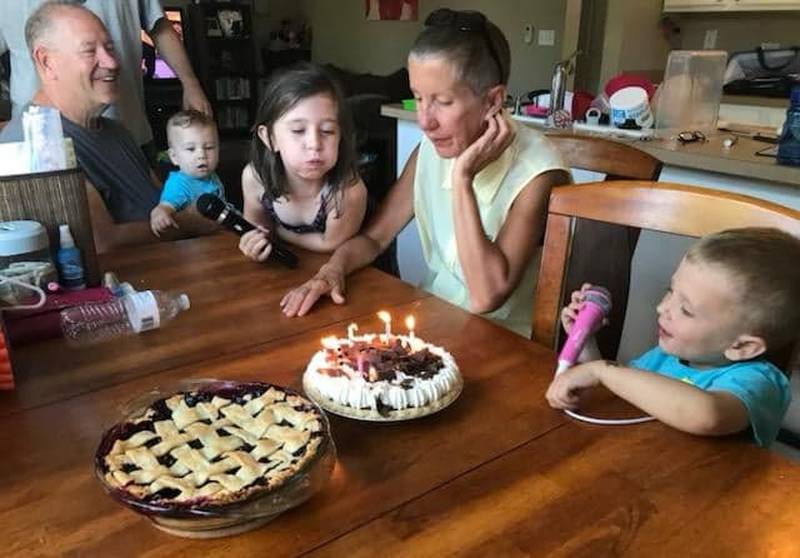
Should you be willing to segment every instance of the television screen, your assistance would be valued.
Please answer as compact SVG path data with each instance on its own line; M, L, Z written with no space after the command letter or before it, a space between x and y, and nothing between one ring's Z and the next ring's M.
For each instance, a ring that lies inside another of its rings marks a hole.
M142 72L146 79L161 80L173 80L178 78L173 70L160 55L149 35L142 30L141 34L143 58L142 59ZM173 27L180 38L184 42L183 14L181 8L164 8L166 18L172 23Z

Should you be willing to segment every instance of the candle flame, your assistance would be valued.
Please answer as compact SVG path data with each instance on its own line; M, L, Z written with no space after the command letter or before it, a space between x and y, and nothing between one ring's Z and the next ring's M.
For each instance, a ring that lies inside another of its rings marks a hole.
M385 323L390 323L391 321L391 315L386 311L378 311L377 316Z
M405 324L407 328L407 329L412 330L415 328L415 320L414 316L410 315L405 318Z

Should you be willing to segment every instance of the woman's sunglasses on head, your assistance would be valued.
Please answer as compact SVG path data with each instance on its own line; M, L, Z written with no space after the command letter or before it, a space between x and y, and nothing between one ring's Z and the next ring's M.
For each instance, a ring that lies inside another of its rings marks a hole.
M489 53L499 71L500 78L502 81L504 73L500 58L494 46L488 31L487 18L482 13L474 11L458 11L445 8L441 8L434 11L425 19L425 27L445 27L454 28L464 32L476 32L482 35L488 47Z

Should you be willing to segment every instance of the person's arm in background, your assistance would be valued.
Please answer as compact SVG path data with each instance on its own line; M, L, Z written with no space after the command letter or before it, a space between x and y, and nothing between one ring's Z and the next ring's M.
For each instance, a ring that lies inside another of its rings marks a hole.
M148 33L152 39L159 53L173 70L181 82L183 90L183 109L192 108L209 115L213 115L211 106L193 69L181 39L173 28L171 23L166 17L162 17Z
M345 278L352 272L371 263L393 240L414 216L414 182L418 152L418 146L410 156L398 181L394 184L363 232L350 239L338 248L327 263L323 265L314 277L302 285L292 290L283 297L281 304L284 314L289 317L306 315L321 296L329 295L336 304L344 304Z
M332 199L329 203L325 232L319 233L298 233L279 227L277 231L281 239L302 248L318 252L332 252L343 243L351 238L359 231L365 215L367 203L367 190L363 182L360 178L357 182L342 190L341 213L337 215L335 204Z

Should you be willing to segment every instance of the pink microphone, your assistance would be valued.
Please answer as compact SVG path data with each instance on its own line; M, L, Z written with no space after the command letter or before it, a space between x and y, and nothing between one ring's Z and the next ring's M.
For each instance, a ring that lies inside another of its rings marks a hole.
M600 325L605 317L611 312L611 297L609 291L603 287L593 286L584 292L584 303L575 320L568 337L559 355L556 374L560 374L574 364L582 350L587 339Z

